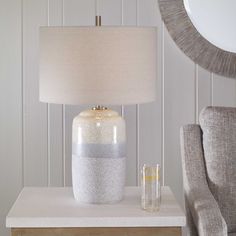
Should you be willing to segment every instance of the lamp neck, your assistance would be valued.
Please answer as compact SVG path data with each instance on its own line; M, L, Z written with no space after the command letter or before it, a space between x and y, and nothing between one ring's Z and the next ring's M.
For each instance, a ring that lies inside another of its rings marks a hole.
M96 16L95 19L95 25L97 26L101 26L101 16Z

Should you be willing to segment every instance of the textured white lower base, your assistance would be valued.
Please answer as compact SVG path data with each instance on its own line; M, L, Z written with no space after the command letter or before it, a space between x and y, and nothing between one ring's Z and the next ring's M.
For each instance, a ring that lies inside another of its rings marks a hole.
M75 199L81 202L90 203L111 203L116 202L122 200L125 180L125 172L126 158L99 158L79 157L73 154L72 159L72 172L73 190Z

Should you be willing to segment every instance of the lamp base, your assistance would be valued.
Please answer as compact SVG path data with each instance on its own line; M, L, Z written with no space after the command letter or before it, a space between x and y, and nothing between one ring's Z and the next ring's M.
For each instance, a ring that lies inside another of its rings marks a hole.
M72 170L72 179L74 196L78 201L88 203L114 203L121 200L123 197L123 193L125 180L126 152L126 142L125 121L117 112L101 107L96 107L98 108L81 112L78 116L74 118L73 125Z

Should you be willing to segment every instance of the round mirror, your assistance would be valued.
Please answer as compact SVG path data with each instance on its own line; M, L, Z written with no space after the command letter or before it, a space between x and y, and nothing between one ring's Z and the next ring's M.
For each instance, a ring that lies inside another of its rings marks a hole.
M202 36L204 37L213 44L218 47L224 50L231 52L236 52L236 30L235 26L236 20L236 1L234 0L184 0L185 8L193 24Z
M236 29L235 25L236 21L236 0L158 0L162 18L172 38L182 51L197 64L210 71L227 77L236 78Z

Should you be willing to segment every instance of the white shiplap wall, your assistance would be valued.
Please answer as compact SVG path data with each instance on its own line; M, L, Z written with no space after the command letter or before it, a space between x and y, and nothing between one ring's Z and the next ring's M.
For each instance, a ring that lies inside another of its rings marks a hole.
M1 109L0 116L0 236L9 236L9 231L4 228L6 214L23 186L64 186L71 185L71 126L73 117L86 107L78 106L65 106L39 103L38 98L38 26L43 25L94 25L94 19L96 12L102 15L102 24L107 25L131 25L158 26L158 69L157 102L145 105L121 106L113 108L123 113L127 123L128 149L127 170L127 185L139 185L139 169L145 163L160 163L162 167L162 180L164 184L170 185L180 202L182 201L182 180L181 161L179 147L179 129L181 125L198 122L198 114L203 107L210 105L236 106L236 81L212 74L197 66L184 55L176 46L170 37L161 19L156 0L39 0L0 0L0 105Z

